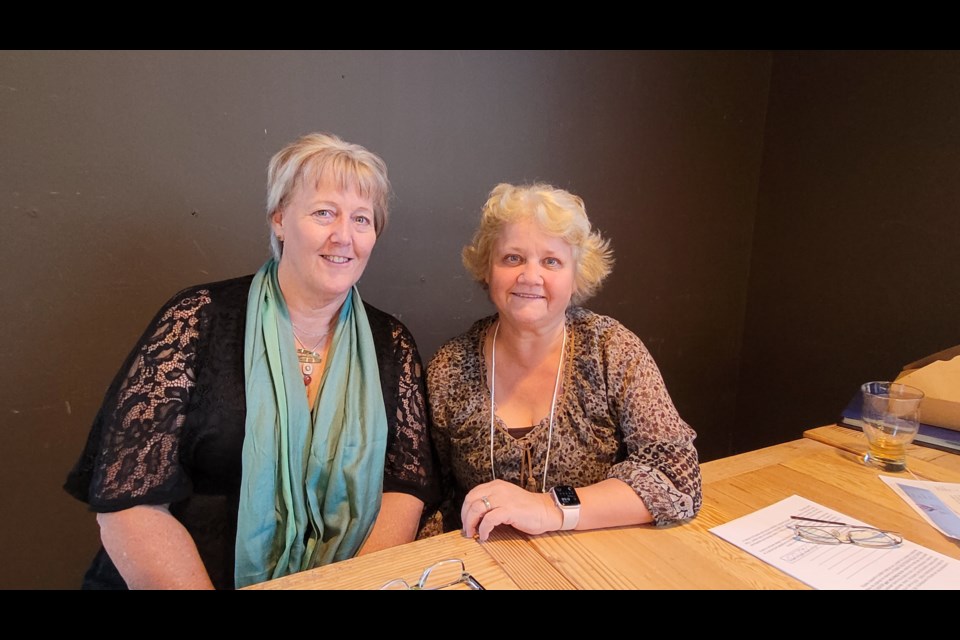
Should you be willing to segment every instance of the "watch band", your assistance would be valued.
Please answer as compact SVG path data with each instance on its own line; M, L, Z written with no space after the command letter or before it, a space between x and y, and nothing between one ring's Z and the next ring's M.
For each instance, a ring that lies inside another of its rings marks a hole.
M570 530L575 529L579 522L580 514L580 503L575 491L572 487L566 486L561 487L561 489L567 497L567 505L558 497L557 491L558 487L552 488L550 492L555 504L561 511L563 520L561 525L560 530ZM573 503L570 503L571 499Z
M560 530L571 530L575 529L579 521L580 515L580 506L570 507L559 506L563 515L563 522Z

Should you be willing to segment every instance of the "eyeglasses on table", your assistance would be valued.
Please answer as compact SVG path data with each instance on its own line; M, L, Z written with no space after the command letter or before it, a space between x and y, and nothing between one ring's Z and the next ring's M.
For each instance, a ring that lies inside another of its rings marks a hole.
M798 516L790 516L792 520L804 521L817 524L796 524L787 526L794 531L795 539L807 542L827 545L850 544L867 548L891 548L898 547L903 541L902 536L897 532L860 525L854 525L846 523L822 520Z
M452 558L437 562L425 569L416 584L412 585L402 578L391 580L379 588L383 590L438 590L450 588L460 584L466 585L469 590L486 590L471 574L466 571L463 560Z

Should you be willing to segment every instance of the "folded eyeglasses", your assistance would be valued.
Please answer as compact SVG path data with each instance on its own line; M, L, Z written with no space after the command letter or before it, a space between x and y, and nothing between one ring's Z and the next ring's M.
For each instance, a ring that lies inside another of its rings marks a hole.
M413 586L402 578L391 580L379 588L383 590L440 590L454 587L460 584L466 585L468 590L486 590L471 574L466 571L463 560L453 558L440 561L426 568L417 582Z
M899 546L903 541L902 536L897 532L860 525L854 525L840 522L821 520L798 516L789 516L794 520L807 522L812 524L794 524L787 527L794 531L795 539L813 543L827 545L850 544L868 548L893 548Z

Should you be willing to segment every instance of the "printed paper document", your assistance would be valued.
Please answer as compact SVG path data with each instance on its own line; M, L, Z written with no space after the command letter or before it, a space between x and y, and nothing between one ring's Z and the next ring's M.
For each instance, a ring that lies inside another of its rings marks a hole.
M947 536L960 540L960 484L928 481L920 481L880 475L881 479L930 524Z
M868 548L847 543L832 545L818 544L797 539L788 525L796 524L791 515L834 521L864 526L870 525L801 497L794 495L770 506L725 524L712 528L711 532L797 579L816 589L886 590L897 589L956 589L960 583L960 561L905 540L896 548Z

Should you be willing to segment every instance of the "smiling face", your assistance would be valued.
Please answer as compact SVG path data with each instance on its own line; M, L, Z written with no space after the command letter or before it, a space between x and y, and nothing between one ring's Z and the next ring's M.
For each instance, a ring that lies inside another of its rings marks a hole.
M533 220L522 220L505 226L492 250L490 273L487 283L491 300L500 313L502 320L521 328L539 330L553 328L563 322L566 308L570 305L575 285L575 267L572 248L564 239L546 234Z
M293 297L306 305L317 306L342 303L350 289L361 277L377 239L374 223L373 205L370 199L362 197L353 186L341 191L336 183L324 174L316 184L311 180L302 180L279 211L274 213L271 222L274 232L284 241L278 272L281 287L288 300Z

